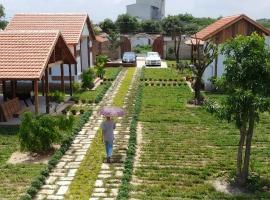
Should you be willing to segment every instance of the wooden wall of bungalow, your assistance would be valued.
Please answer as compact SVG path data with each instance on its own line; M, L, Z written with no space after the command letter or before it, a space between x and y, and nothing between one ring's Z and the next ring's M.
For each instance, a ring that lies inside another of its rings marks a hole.
M263 36L264 34L264 32L259 28L252 23L246 20L246 19L242 19L233 24L226 27L225 27L220 31L213 35L210 39L211 40L217 44L221 44L225 42L229 39L236 37L238 35L250 36L253 32L257 32L259 35Z

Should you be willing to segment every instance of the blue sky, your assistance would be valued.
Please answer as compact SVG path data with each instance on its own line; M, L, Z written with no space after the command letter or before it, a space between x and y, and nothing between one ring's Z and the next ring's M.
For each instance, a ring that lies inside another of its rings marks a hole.
M110 18L115 19L120 14L126 12L126 5L136 2L133 0L0 0L0 3L3 4L6 9L7 19L10 19L15 13L42 12L87 12L95 23L101 21L105 18ZM264 18L270 18L270 0L167 0L166 7L166 14L190 13L196 16L201 17L205 16L214 17L224 16L244 13L253 18L253 19Z

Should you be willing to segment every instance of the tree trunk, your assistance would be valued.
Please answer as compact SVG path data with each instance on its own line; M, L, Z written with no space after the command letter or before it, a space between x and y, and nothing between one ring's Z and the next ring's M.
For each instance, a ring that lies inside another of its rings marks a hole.
M198 102L202 101L203 100L201 94L201 77L202 76L198 75L194 85L195 96L195 100Z
M251 147L253 134L254 130L255 120L255 115L254 111L251 111L251 113L249 117L249 126L246 138L246 144L245 155L243 167L242 173L243 177L244 184L246 183L249 175L249 165L250 161Z
M246 135L246 131L245 128L241 128L240 131L240 138L238 146L237 161L237 167L236 178L236 182L241 185L242 185L242 171L243 155L243 148L245 140Z

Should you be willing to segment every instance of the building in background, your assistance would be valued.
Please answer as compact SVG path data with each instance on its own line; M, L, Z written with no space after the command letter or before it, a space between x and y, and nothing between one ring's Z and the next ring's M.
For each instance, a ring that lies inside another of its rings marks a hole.
M165 15L165 0L136 0L136 3L127 6L127 14L128 14L137 18L141 20L161 20Z

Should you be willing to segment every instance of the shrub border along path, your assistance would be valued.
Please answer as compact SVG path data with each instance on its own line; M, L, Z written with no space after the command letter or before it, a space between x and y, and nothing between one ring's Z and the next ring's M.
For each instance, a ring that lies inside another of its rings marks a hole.
M121 86L117 95L114 100L114 105L121 106L125 108L126 112L125 116L122 118L120 120L115 131L115 137L114 150L112 158L112 163L109 164L105 163L102 164L101 169L98 175L98 179L96 180L95 187L91 196L90 200L102 200L100 199L112 200L117 198L119 190L123 176L124 170L124 163L127 156L128 142L130 138L130 128L131 120L133 116L134 112L134 108L137 88L139 83L138 74L140 73L140 69L129 68L127 75Z
M76 173L88 150L96 134L102 120L102 116L99 115L99 109L104 106L113 101L111 97L115 95L115 90L119 85L125 74L124 69L119 75L105 95L102 101L98 105L93 108L93 113L89 120L75 138L71 145L69 149L60 160L56 160L54 164L57 165L52 170L48 177L45 181L45 185L41 187L41 189L36 196L36 200L42 199L46 199L50 200L57 199L64 199L64 195L68 190L69 186L74 178Z

